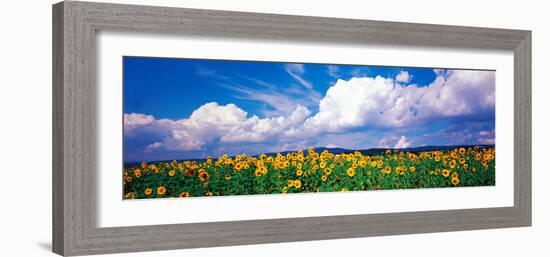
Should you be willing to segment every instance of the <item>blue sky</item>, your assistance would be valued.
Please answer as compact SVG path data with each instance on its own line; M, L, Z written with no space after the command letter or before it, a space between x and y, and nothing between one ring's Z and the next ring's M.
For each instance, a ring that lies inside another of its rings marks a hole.
M494 143L494 71L448 70L444 69L322 64L313 64L135 57L123 57L124 79L124 147L125 161L201 158L211 155L267 152L293 150L315 146L340 147L358 149L377 147L401 148L414 146Z

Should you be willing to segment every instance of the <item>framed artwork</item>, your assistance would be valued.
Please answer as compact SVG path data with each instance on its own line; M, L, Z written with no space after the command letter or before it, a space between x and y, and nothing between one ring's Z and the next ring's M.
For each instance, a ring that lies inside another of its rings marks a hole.
M531 35L528 31L279 15L68 1L53 5L53 147L53 250L61 256L266 243L525 226L531 226Z

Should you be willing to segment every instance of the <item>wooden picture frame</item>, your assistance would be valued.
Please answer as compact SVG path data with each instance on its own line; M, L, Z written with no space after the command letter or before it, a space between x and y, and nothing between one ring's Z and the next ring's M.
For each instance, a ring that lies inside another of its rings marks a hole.
M531 225L531 31L450 26L281 15L98 3L66 1L53 5L53 252L63 255L80 255L252 244L436 232L528 226ZM96 48L95 35L100 30L165 33L278 40L291 40L307 42L344 42L350 44L384 44L400 46L412 46L514 51L514 207L509 207L337 216L257 220L103 228L96 226L96 152Z

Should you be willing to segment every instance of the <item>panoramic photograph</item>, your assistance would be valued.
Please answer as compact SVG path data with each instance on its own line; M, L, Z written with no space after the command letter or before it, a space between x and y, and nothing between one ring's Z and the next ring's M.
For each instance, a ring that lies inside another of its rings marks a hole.
M168 58L125 56L122 60L123 70L123 199L174 198L382 190L495 186L495 70L486 70L335 64Z

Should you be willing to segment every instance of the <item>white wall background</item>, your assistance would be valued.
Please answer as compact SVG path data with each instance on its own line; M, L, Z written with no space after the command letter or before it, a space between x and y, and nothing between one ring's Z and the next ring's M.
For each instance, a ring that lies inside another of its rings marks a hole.
M547 256L550 251L546 244L550 235L550 187L547 185L550 181L546 154L548 150L550 125L546 113L550 107L547 62L550 57L550 32L545 1L479 1L465 0L444 2L435 0L425 1L390 0L376 1L346 0L333 1L285 0L270 1L238 0L209 0L169 1L136 0L116 1L109 2L150 3L197 8L367 19L505 28L527 29L533 31L533 227L521 228L350 239L169 251L126 254L116 256L301 256L336 256L345 254L383 256L483 256L510 255ZM0 46L0 121L0 193L3 203L0 207L0 256L54 256L50 251L51 243L51 4L56 1L32 0L3 2L0 18L1 33Z

